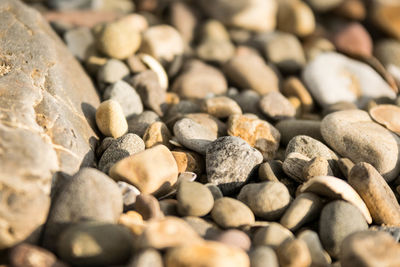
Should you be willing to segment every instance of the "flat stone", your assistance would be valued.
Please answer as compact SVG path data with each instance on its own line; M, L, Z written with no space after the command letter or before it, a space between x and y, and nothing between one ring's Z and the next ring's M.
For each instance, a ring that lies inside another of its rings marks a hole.
M188 118L207 128L208 128L219 136L223 136L226 135L227 128L225 123L223 122L219 119L209 114L205 113L189 113L184 115L185 118Z
M312 261L311 266L328 266L331 264L331 260L329 255L323 248L320 240L317 233L311 230L305 230L298 234L297 238L304 241L306 244L309 250L311 257Z
M383 177L389 182L396 178L400 171L400 160L398 153L400 142L399 137L372 121L367 112L359 110L351 110L349 111L343 111L332 113L324 118L321 125L321 132L327 144L343 157L349 158L355 163L366 162L374 166Z
M180 143L186 147L201 154L205 154L208 146L210 144L217 138L217 134L213 132L192 120L187 118L185 118L176 122L173 128L175 136Z
M280 266L285 267L306 267L311 265L312 259L310 253L306 244L303 240L299 239L292 239L294 240L289 240L280 245L277 251L277 255L279 260Z
M381 104L383 105L378 105L370 109L369 112L370 116L377 122L384 126L388 129L397 134L400 135L400 122L399 118L400 114L400 107L396 106L397 105Z
M127 266L130 267L163 267L163 259L161 253L154 249L149 248L151 249L147 249L137 252L134 256L130 262Z
M183 216L204 216L210 212L214 204L214 200L213 196L208 188L202 184L197 182L181 182L178 187L177 192L178 208L178 212Z
M98 164L98 168L103 172L108 173L109 169L117 162L122 159L129 156L145 150L145 146L143 140L138 136L134 134L128 133L116 139L112 140L112 142L104 152L102 155Z
M123 112L121 105L117 101L111 100L106 101L102 102L96 111L96 123L99 129L105 136L109 136L115 138L120 137L126 133L128 129L128 125Z
M323 206L322 199L315 194L311 193L303 193L298 195L295 199L290 205L281 218L280 223L285 227L292 231L296 231L297 230L306 223L310 222L317 218Z
M285 185L279 182L274 182L270 181L272 182L254 183L245 185L241 190L237 198L241 201L245 203L253 211L255 215L266 220L272 221L280 218L289 206L291 199L289 192Z
M249 225L253 224L255 220L253 212L246 205L241 202L237 200L232 198L225 197L219 199L214 202L214 206L211 212L211 215L214 221L220 226L224 228L232 228L239 227L245 225Z
M217 97L209 98L203 101L202 108L203 111L217 118L226 118L232 115L237 114L242 114L242 112L240 106L233 100L229 98L224 96L219 96L221 97Z
M144 111L143 113L136 115L131 116L128 120L128 132L136 134L142 138L147 128L153 123L157 121L160 121L160 118L155 112L151 111Z
M363 215L361 213L358 208L347 202L340 200L339 200L328 203L322 210L319 222L319 236L324 247L332 257L338 258L340 251L340 247L344 239L351 234L359 231L366 230L368 226Z
M246 253L241 249L226 245L214 241L206 241L201 243L174 248L167 252L165 259L165 266L168 267L182 266L203 267L211 267L215 266L226 267L250 267L250 261Z
M274 250L271 248L267 246L258 246L250 251L249 255L251 264L252 267L262 267L266 266L275 267L279 267L279 264L277 256Z
M259 105L262 112L270 118L275 120L279 120L291 118L295 116L296 112L295 107L291 104L287 98L283 96L280 92L269 92L260 99Z
M17 267L29 266L32 267L67 267L67 265L59 260L57 258L54 254L40 247L32 245L26 243L22 243L14 247L9 253L9 261L12 266Z
M177 182L178 174L178 170L176 162L172 154L167 147L160 145L156 146L125 158L113 165L109 172L111 177L117 181L121 180L132 184L138 188L143 194L161 194L170 190L171 186ZM157 168L154 168L154 163L157 163Z
M308 88L318 103L323 107L341 101L355 102L358 106L363 106L371 99L382 97L386 97L394 99L396 94L377 72L367 65L349 58L337 53L330 52L319 55L306 66L303 71L302 76Z
M103 94L103 99L108 100L110 99L118 102L121 106L123 110L125 117L128 117L135 114L139 114L143 112L143 105L140 97L134 88L130 86L126 81L120 80L106 88Z
M0 156L0 193L2 197L0 208L0 249L4 249L29 238L34 242L39 237L37 233L46 220L50 205L49 195L52 185L56 188L62 173L72 175L82 167L93 165L95 161L94 148L98 138L93 130L95 126L94 117L95 110L99 104L99 98L90 78L86 75L81 66L38 12L25 6L21 1L5 0L0 2L0 50L4 52L0 64L1 111L0 134L0 144L3 152ZM12 198L11 202L6 200Z
M316 27L316 23L313 11L307 4L302 1L284 1L280 3L278 11L278 29L282 31L291 33L297 35L295 36L303 37L307 36L313 33Z
M367 163L357 163L352 169L348 179L349 183L361 196L368 208L375 223L389 225L400 226L400 206L392 190L380 174L376 170L373 166Z
M287 229L278 223L273 222L268 225L269 226L263 227L262 227L255 232L253 239L253 245L258 246L267 246L273 248L275 251L282 244L287 241L294 239L294 235Z
M232 193L239 190L243 184L247 181L254 167L258 164L262 162L262 154L245 142L242 138L227 136L225 137L221 137L208 145L206 153L206 169L208 182L213 183L219 186L224 195Z
M143 136L143 140L146 148L150 148L157 145L161 144L170 147L170 145L169 141L171 140L172 136L171 132L170 131L166 125L162 122L152 122L146 130Z
M123 204L122 195L116 183L105 174L95 169L89 168L83 168L75 175L62 187L51 208L43 236L43 246L55 250L55 241L66 227L72 224L88 219L103 222L115 223L122 212Z
M275 126L281 134L281 140L282 144L286 145L296 136L301 135L305 135L322 142L324 141L320 131L321 122L312 120L301 120L293 119L291 120L285 120L278 122Z

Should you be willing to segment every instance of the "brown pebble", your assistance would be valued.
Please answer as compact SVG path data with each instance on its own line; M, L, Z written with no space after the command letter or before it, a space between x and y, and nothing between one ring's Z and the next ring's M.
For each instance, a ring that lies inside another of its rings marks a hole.
M348 25L341 29L338 33L333 36L333 41L337 49L342 52L354 56L368 57L372 56L372 50L373 46L371 37L365 28L359 23L355 22Z
M279 261L281 267L309 267L312 261L310 253L306 243L300 239L290 240L285 242L278 248L277 253Z
M164 217L161 211L160 206L157 200L154 196L150 195L141 194L136 197L136 200L134 204L134 209L141 215L144 220L157 219Z

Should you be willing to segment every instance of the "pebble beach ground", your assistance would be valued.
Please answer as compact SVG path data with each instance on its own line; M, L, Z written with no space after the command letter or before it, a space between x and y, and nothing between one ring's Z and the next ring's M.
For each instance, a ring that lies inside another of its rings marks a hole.
M0 0L0 37L0 75L0 223L1 266L30 267L98 266L165 267L400 267L400 109L400 2L393 0L102 0L26 0L24 5L18 0Z

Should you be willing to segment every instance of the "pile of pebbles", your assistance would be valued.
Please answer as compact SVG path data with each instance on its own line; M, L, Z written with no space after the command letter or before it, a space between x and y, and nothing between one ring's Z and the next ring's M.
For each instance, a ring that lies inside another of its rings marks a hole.
M22 243L9 251L10 266L90 266L175 267L184 266L253 267L264 266L301 267L400 266L400 120L400 99L397 94L400 83L400 5L395 1L371 0L268 0L235 1L213 0L192 1L144 0L128 1L51 0L33 5L52 21L53 27L92 78L103 101L96 111L96 124L101 138L97 147L97 166L82 169L61 188L52 205L42 238L42 247ZM114 12L115 16L78 17L68 9L98 9Z

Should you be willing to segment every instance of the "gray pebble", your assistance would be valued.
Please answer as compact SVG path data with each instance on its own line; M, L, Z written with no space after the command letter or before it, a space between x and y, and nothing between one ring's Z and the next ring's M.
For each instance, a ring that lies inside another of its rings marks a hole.
M278 122L275 126L281 134L281 143L286 146L293 137L300 135L304 135L309 136L317 140L322 142L324 141L320 131L321 122L313 120L301 120L294 119L290 120L285 120Z
M220 234L222 231L213 221L209 221L199 217L193 216L188 216L183 218L192 228L195 232L199 234L202 238L207 239L211 239L216 236Z
M183 216L203 216L209 213L213 207L214 201L213 196L208 188L202 184L197 182L186 182L184 181L179 184L177 191L178 208L178 212Z
M208 183L204 185L211 191L211 192L213 196L214 200L214 201L218 199L223 197L223 195L221 191L218 186L215 186L217 185L210 183Z
M145 194L141 194L136 197L136 200L133 206L134 210L140 214L142 216L143 220L158 219L163 218L164 216L162 212L158 201L154 196Z
M279 264L277 256L274 250L271 248L267 246L259 246L255 248L249 253L251 267L266 267L264 266L273 267L279 267Z
M258 174L260 180L263 181L273 181L278 182L280 177L281 179L282 175L284 175L282 167L282 162L281 162L277 160L270 160L259 165Z
M147 128L153 123L157 121L160 121L160 118L155 112L151 111L144 111L143 113L136 115L131 116L128 120L128 132L136 134L142 138Z
M283 96L280 92L270 92L262 97L259 102L259 106L262 112L270 118L276 120L280 120L295 117L296 113L295 107L291 104L287 98Z
M282 244L286 241L294 239L294 236L291 231L290 231L281 225L277 223L274 222L265 227L262 227L255 232L253 239L253 245L256 246L269 246L274 249L276 249Z
M136 253L129 264L128 263L127 267L162 267L164 266L162 256L157 250L151 248L147 248L149 249L142 250Z
M97 78L100 83L111 84L123 79L125 76L129 75L129 70L127 66L121 61L116 59L109 59L99 70L97 76Z
M66 44L69 50L75 57L81 61L83 61L89 57L91 52L92 54L94 50L94 37L92 31L87 27L80 27L70 30L65 33L64 38Z

